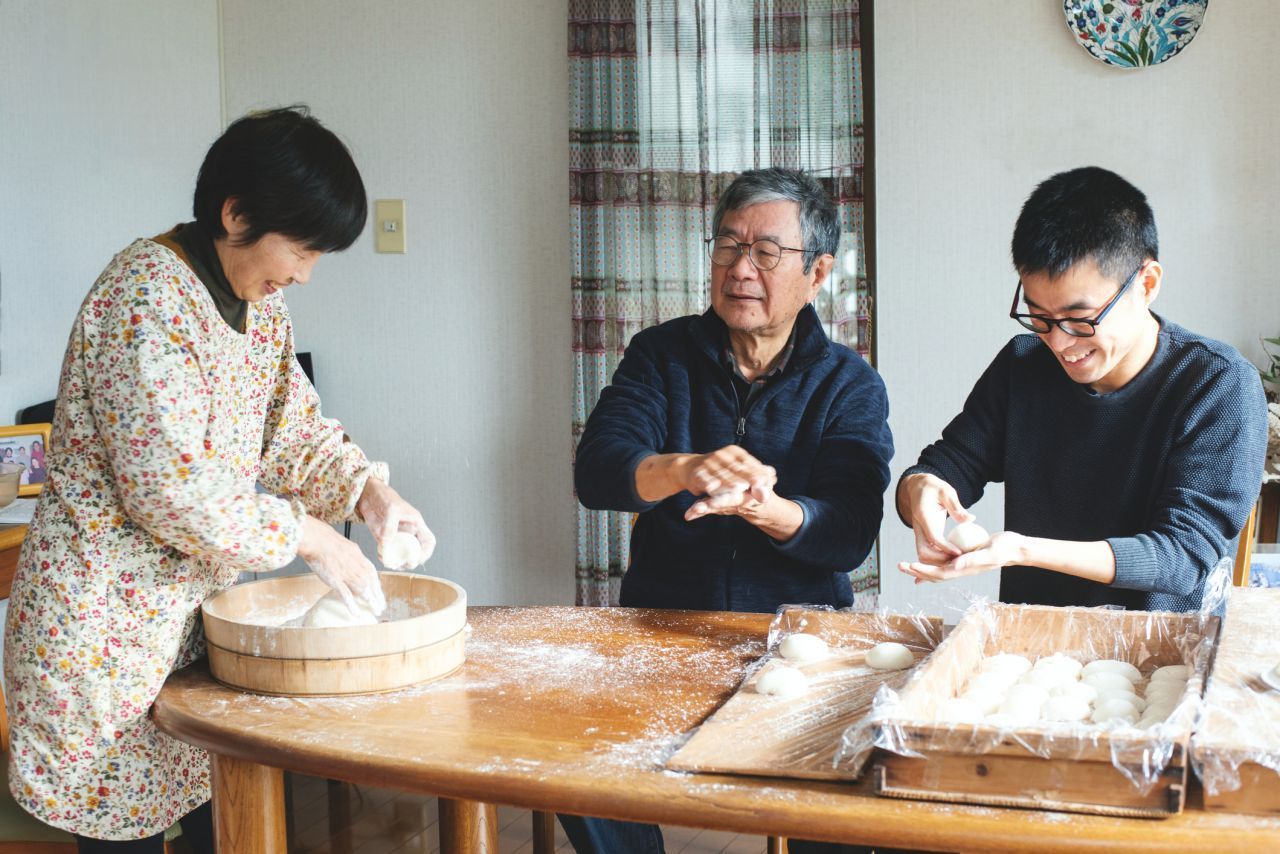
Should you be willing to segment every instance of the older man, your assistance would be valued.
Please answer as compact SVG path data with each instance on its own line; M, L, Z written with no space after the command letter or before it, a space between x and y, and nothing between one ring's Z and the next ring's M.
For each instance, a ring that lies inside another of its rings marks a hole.
M743 173L723 194L713 218L711 309L636 333L589 420L578 450L575 480L580 501L589 508L639 512L620 601L627 606L772 612L784 602L849 606L853 599L848 573L866 557L878 533L892 447L884 386L876 373L856 353L829 341L811 304L832 269L840 231L835 206L814 178L795 170L767 169ZM577 851L661 851L663 842L657 827L563 817Z

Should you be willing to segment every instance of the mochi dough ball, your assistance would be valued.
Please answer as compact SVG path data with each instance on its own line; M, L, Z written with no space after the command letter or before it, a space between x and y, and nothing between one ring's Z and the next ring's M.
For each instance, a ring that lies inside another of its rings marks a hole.
M1093 711L1093 718L1095 722L1101 723L1115 719L1122 719L1131 724L1138 719L1137 711L1133 705L1118 697L1114 697L1098 702Z
M1022 677L1019 681L1019 685L1029 684L1038 686L1047 692L1060 685L1075 682L1074 677L1060 668L1048 667L1044 668L1034 668Z
M964 522L956 525L946 536L947 541L954 545L963 552L969 552L975 550L984 545L990 540L990 535L986 530L974 522Z
M785 637L778 645L778 652L784 659L800 663L819 661L828 657L829 652L827 643L823 639L811 634L801 633L793 633Z
M1054 686L1049 692L1051 697L1072 697L1091 704L1099 697L1099 692L1096 687L1085 682L1068 682Z
M1090 705L1086 702L1072 697L1060 696L1050 698L1043 706L1041 712L1043 719L1051 721L1082 721L1090 716Z
M808 688L808 680L804 673L797 668L786 665L775 665L762 674L755 684L756 693L784 697L794 697L804 694Z
M310 628L334 628L377 624L379 619L360 600L356 600L356 609L353 614L339 592L334 589L323 596L304 614L301 625Z
M1185 665L1178 664L1159 667L1152 674L1149 682L1154 683L1167 680L1174 680L1187 681L1190 675L1190 669Z
M953 723L978 723L984 718L980 707L972 701L962 698L952 698L942 702L935 716L937 720Z
M899 670L911 667L914 663L914 657L910 650L902 644L894 642L885 642L878 644L866 653L865 660L867 665L878 670Z
M1050 669L1064 673L1073 679L1077 679L1082 669L1082 663L1071 657L1060 653L1056 653L1039 659L1035 662L1034 669L1040 669L1045 670Z
M1084 677L1082 682L1093 686L1099 690L1106 689L1116 691L1127 691L1134 694L1133 683L1124 675L1111 671L1097 671Z
M425 561L427 556L423 555L421 544L415 535L406 531L395 531L378 544L378 556L384 567L391 570L407 570L416 567Z
M984 658L980 666L980 670L985 673L1009 674L1011 681L1022 675L1032 668L1031 662L1023 656L1009 653L1000 653L993 656Z
M1100 659L1086 664L1082 670L1082 676L1088 676L1096 672L1113 672L1125 676L1132 683L1138 683L1143 679L1137 667L1125 661L1110 659Z
M1111 701L1115 700L1123 702L1130 706L1137 713L1141 713L1147 706L1146 700L1127 690L1102 689L1097 692L1095 703L1095 708L1105 701Z

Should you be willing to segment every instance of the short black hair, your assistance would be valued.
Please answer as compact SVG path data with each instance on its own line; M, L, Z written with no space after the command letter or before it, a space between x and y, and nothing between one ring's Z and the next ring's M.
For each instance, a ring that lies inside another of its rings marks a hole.
M315 118L304 104L251 113L233 122L208 150L199 172L193 202L194 218L213 239L227 235L220 216L226 199L233 198L235 211L247 220L248 230L239 242L245 246L256 242L268 233L279 233L321 253L349 248L362 231L367 217L367 202L363 182L347 147Z
M1118 279L1128 275L1147 259L1158 260L1158 236L1153 213L1143 193L1116 173L1099 167L1082 167L1054 175L1039 185L1023 205L1015 227L1011 247L1014 266L1021 275L1046 272L1051 276L1060 275L1077 263L1092 258L1104 275Z
M816 179L804 171L774 167L763 169L746 171L739 175L720 197L713 216L713 236L718 236L721 222L725 213L765 202L780 200L796 201L799 205L799 216L803 246L798 248L805 249L803 269L806 275L821 254L836 254L840 237L840 224L837 210L830 196Z

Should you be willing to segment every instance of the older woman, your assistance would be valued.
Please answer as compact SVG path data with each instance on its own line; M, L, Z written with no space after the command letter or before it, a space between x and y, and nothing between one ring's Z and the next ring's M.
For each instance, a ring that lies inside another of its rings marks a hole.
M279 569L298 555L332 587L378 611L384 606L376 572L356 546L336 533L329 523L363 518L379 542L399 529L416 535L426 555L435 543L420 514L388 487L386 469L346 440L341 425L321 417L318 397L297 364L284 289L307 281L319 256L351 246L363 228L367 214L364 186L345 146L303 109L291 108L249 115L232 124L208 151L196 183L194 221L132 244L115 257L93 286L75 321L64 361L44 489L21 554L8 613L4 661L11 727L10 788L18 803L39 819L77 835L81 851L160 851L163 831L180 818L197 850L210 844L208 755L165 736L152 725L147 713L167 676L202 653L198 607L209 594L233 583L241 572Z

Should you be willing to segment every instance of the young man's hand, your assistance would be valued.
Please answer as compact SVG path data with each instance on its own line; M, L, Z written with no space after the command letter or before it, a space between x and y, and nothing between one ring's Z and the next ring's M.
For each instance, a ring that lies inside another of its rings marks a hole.
M945 563L938 565L921 562L903 562L898 565L899 570L915 578L916 583L942 581L979 574L1012 565L1018 565L1026 562L1025 545L1026 538L1019 534L1007 531L995 534L984 547L962 554Z
M908 521L914 532L919 563L934 566L946 565L961 555L961 550L946 540L944 533L946 520L949 515L958 522L970 521L973 517L962 505L953 487L935 475L924 473L917 473L901 480L897 492L897 504L901 516Z

